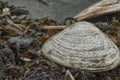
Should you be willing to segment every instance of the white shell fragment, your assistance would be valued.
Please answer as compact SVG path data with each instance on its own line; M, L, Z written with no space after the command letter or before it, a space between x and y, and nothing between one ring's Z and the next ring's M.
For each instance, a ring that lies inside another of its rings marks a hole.
M113 13L120 12L120 0L101 0L101 1L89 7L81 12L76 16L74 17L77 18L79 20L83 20L88 19L92 17L98 16L109 13Z
M78 22L72 25L65 29L61 32L57 34L44 43L44 44L42 47L42 51L44 55L44 56L53 61L64 66L69 67L76 69L80 69L87 70L92 72L96 72L109 70L115 67L119 64L120 58L120 54L118 49L114 43L110 40L108 36L107 36L102 32L95 26L91 23L83 21L84 22Z

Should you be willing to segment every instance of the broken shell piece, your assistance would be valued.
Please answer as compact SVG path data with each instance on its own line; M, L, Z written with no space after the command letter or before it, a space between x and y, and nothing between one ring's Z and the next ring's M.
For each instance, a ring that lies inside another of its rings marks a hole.
M120 12L120 0L103 0L93 5L79 13L77 16L74 17L77 18L78 21L87 19L91 18L105 14L113 13Z
M10 15L10 9L8 8L4 8L2 12L3 12L3 15Z
M95 26L91 23L87 22L82 21L84 22L78 22L72 25L65 29L61 32L57 34L44 43L44 44L42 47L42 51L44 55L44 56L53 61L61 65L72 68L76 69L80 69L87 70L93 72L97 72L109 70L114 68L119 64L120 58L120 54L118 49L114 43L110 40L108 36L107 36L102 32Z

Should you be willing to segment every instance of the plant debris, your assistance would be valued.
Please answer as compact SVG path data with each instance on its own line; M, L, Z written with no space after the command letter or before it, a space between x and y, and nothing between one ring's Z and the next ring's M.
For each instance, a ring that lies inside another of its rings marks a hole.
M48 18L36 19L31 19L27 18L27 14L29 14L29 12L22 7L21 7L10 6L5 2L0 1L0 66L0 80L71 80L69 79L74 80L120 80L120 66L119 66L113 70L105 72L97 73L92 73L84 71L71 69L69 68L64 67L57 64L44 58L44 57L41 52L41 45L48 39L53 35L57 33L66 27L65 25L68 25L72 23L76 22L76 20L72 18L69 18L65 19L64 23L56 23L58 22ZM110 37L116 45L120 48L120 22L114 19L110 22L105 23L103 22L99 22L94 25L96 25L104 32L108 35L110 36ZM41 0L38 1L42 1L44 4L48 6L46 3ZM69 24L68 22L69 20Z

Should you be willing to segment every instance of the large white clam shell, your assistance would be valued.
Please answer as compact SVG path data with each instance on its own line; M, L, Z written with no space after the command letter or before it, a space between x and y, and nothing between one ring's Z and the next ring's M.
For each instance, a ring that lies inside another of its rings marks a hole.
M44 44L42 47L42 51L44 55L44 56L53 61L64 66L73 68L77 69L81 69L90 71L95 72L100 71L104 71L112 69L118 65L120 60L120 54L118 49L114 43L110 40L108 36L107 36L102 32L95 26L91 23L83 21L84 22L78 22L72 25L65 29L61 32L57 34L44 43Z
M105 14L112 13L120 12L120 0L101 0L101 1L89 7L81 12L77 15L74 17L77 18L79 20L83 20L91 18Z

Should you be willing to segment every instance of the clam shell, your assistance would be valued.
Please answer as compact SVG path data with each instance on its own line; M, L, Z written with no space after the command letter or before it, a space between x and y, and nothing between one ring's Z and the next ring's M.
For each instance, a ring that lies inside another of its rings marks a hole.
M107 36L102 32L94 25L93 24L88 22L82 21L83 22L78 22L72 25L65 29L61 32L57 34L52 37L47 41L43 44L42 49L42 53L43 51L44 56L53 61L61 65L72 68L76 69L80 69L87 70L93 72L104 71L109 70L115 67L119 64L120 59L120 55L119 50L116 46L110 39L108 36Z
M76 18L80 21L81 20L83 20L98 16L110 13L113 13L120 12L120 0L103 0L89 7L81 12L77 15L74 17Z

